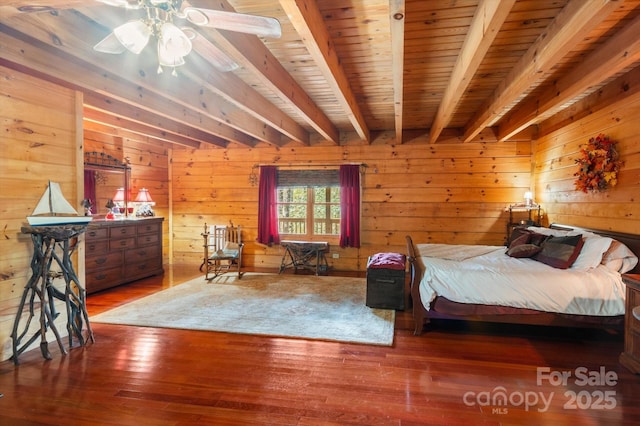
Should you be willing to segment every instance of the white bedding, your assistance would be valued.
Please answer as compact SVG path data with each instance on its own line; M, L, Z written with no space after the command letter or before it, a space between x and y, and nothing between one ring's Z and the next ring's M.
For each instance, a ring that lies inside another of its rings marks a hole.
M421 268L424 273L423 277L419 277L421 298L428 311L430 303L437 296L442 296L452 301L463 303L497 305L531 309L549 312L599 316L624 315L625 288L620 274L602 265L588 270L557 269L534 260L513 258L506 255L504 246L483 246L479 255L470 256L462 255L465 259L460 261L443 258L448 257L455 258L455 255L442 255L448 248L450 253L467 253L478 249L471 249L467 246L435 244L417 244L417 261L421 263Z

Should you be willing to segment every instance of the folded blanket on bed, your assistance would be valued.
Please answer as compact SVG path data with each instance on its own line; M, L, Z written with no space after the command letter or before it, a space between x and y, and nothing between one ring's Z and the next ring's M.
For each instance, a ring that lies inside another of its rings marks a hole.
M503 246L473 245L434 244L417 244L416 248L420 256L459 261L483 255L495 251L500 250L504 252L507 249Z

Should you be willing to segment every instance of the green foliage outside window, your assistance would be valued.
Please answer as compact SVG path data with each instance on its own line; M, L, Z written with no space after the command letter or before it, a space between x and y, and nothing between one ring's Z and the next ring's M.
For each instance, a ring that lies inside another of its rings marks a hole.
M339 235L340 211L340 190L338 185L330 187L286 187L278 188L277 194L278 206L279 232L284 235L293 235L311 237L315 235ZM306 212L312 212L311 216Z

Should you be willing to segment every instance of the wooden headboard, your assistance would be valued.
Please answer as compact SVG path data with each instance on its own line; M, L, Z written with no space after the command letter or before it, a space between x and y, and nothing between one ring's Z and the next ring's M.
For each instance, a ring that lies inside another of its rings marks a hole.
M554 223L549 226L554 229L569 230L591 232L603 236L612 238L617 240L624 244L640 258L640 235L630 234L596 229L584 228ZM640 261L633 269L627 273L631 274L636 274L640 273Z

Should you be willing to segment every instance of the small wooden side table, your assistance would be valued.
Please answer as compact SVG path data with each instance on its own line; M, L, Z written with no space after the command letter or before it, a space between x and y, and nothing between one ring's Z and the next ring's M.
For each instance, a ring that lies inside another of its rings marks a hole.
M328 271L328 264L325 255L329 250L329 243L325 242L299 241L283 240L280 243L285 249L281 262L279 273L282 273L287 267L293 267L296 274L299 269L306 269L315 272L315 276Z
M12 330L13 360L17 366L19 355L40 337L40 348L44 359L52 359L48 346L46 334L49 327L54 334L62 354L67 353L54 322L59 313L55 309L55 299L65 301L67 316L67 326L70 348L72 347L74 335L83 346L86 342L82 332L85 323L91 343L95 341L90 325L86 305L86 291L81 285L73 267L71 256L77 246L78 236L85 232L87 224L82 225L36 226L21 227L22 233L31 235L33 243L33 254L31 262L32 275L24 289ZM39 329L29 337L31 322L39 309ZM55 288L51 282L56 278L64 278L66 284L63 292ZM54 263L59 267L61 271L51 271ZM22 315L28 300L28 315Z
M619 362L628 369L635 373L640 373L640 319L634 315L634 308L637 315L640 305L640 274L624 274L623 279L626 286L625 322L624 331L624 351L619 358Z

